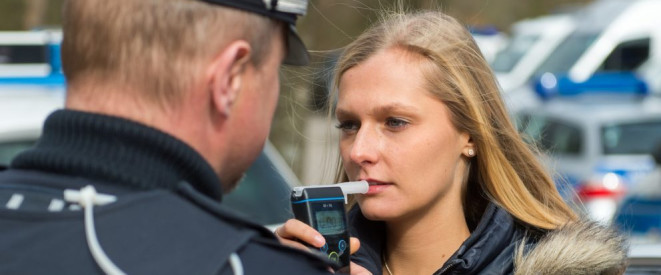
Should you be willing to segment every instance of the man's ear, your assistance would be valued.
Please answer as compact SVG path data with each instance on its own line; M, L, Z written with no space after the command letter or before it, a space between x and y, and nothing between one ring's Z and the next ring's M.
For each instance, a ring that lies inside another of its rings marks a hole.
M216 111L226 117L230 115L233 103L241 90L245 75L246 69L250 62L251 48L247 42L242 40L237 40L228 45L218 53L208 68L207 75L209 82L210 97L214 106Z

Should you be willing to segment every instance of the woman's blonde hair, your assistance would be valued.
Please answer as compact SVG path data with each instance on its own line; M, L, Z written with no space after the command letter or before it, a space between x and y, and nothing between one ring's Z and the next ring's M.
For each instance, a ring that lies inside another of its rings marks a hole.
M440 12L424 12L407 14L398 12L385 16L381 23L370 28L348 46L338 60L330 102L336 102L340 77L348 70L384 49L399 48L422 57L421 69L427 82L427 89L446 105L451 114L451 121L458 131L468 133L475 145L477 154L472 160L463 200L467 222L474 225L478 222L487 198L502 207L520 221L530 226L542 229L554 229L577 218L575 213L562 199L549 175L538 160L533 150L522 139L512 123L503 103L498 86L493 74L469 32L453 18ZM347 179L340 162L339 174L342 178Z

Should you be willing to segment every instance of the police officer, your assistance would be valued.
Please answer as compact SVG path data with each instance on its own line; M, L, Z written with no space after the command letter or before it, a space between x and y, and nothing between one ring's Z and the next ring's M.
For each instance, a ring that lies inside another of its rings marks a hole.
M69 0L64 3L62 61L68 85L65 109L56 111L46 119L42 136L36 147L17 156L7 170L0 173L0 201L7 203L0 210L0 274L314 274L327 273L327 264L306 252L281 246L271 232L235 216L218 204L224 192L232 189L261 151L268 134L279 92L278 69L281 63L300 65L308 62L307 51L293 28L297 16L306 12L306 0Z

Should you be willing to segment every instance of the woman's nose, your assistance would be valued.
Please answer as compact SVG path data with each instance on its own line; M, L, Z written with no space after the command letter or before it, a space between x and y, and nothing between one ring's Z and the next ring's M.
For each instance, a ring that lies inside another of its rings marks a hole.
M372 130L367 127L361 127L356 134L352 146L350 156L352 161L362 166L372 164L376 162L378 158L378 133L374 130Z

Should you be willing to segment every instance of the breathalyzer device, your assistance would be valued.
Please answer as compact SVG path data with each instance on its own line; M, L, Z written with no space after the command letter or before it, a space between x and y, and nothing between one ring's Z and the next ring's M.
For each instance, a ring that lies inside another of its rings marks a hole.
M333 262L337 263L338 267L335 269L342 272L349 272L350 257L349 236L344 205L347 203L347 194L367 193L369 189L369 184L365 181L359 181L355 182L347 182L329 185L322 185L299 187L294 187L292 191L291 200L292 208L295 218L306 223L322 234L327 243L319 249Z

